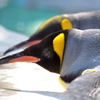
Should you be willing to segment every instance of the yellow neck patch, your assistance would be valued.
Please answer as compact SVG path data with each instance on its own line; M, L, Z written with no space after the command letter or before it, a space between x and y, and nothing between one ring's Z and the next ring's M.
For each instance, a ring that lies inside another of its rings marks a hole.
M86 70L82 72L82 76L83 75L87 73L94 72L98 72L98 70L96 69L86 69Z
M66 90L69 85L69 83L64 82L59 76L59 82L64 89Z
M61 22L61 26L63 30L70 29L72 29L73 25L72 27L72 24L69 19L63 19Z
M63 55L65 43L65 37L64 33L60 33L59 35L54 38L53 42L53 46L54 50L60 58L60 65L62 62Z

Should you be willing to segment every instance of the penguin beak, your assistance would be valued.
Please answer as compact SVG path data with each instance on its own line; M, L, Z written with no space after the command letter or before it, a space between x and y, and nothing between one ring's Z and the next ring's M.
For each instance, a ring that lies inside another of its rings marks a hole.
M8 63L19 62L34 62L35 63L40 61L40 58L28 55L24 55L22 52L24 51L21 52L17 51L18 52L20 53L16 53L16 50L15 52L12 52L8 54L3 56L3 57L0 58L0 64ZM41 42L41 40L37 40L29 42L23 46L26 46L26 48L31 47L29 46L35 45ZM24 49L25 49L25 48L24 47ZM20 51L21 51L21 50L20 49Z
M34 40L32 41L25 41L19 44L12 47L5 51L3 55L9 55L7 54L14 52L12 51L20 50L22 49L20 48L25 49L33 45L35 45L41 42L41 40Z
M0 64L10 63L17 62L34 62L35 63L40 61L40 58L32 56L26 56L21 53L17 53L17 54L10 55L8 56L4 56L0 58Z

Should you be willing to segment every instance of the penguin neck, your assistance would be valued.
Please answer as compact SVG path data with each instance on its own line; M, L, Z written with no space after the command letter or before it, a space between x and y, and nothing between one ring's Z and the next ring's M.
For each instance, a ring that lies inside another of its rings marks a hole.
M75 61L79 55L81 50L82 43L80 37L81 39L80 35L81 36L80 32L81 34L82 32L81 33L79 29L79 32L75 32L75 30L73 30L69 33L68 38L68 40L67 38L65 49L64 56L63 60L60 75L61 73L61 77L67 76L68 82L72 81L75 77L76 79L76 75L77 77L78 73L72 73L73 71L72 72L73 68L72 70L71 66Z

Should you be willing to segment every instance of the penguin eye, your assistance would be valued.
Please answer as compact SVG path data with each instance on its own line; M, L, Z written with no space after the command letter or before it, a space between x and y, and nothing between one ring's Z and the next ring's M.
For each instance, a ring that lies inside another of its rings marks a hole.
M45 48L42 53L42 57L43 56L48 59L51 58L51 53L49 48Z
M69 29L73 29L71 28L73 27L71 21L68 19L63 19L61 22L61 26L63 30Z
M64 33L60 33L59 35L54 38L53 43L53 48L55 52L56 52L60 59L60 63L61 65L62 61L64 51L65 41L65 37Z

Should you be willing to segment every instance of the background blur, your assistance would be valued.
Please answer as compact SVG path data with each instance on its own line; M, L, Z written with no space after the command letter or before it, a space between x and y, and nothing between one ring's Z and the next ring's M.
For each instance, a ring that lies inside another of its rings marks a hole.
M86 11L99 10L100 8L100 0L0 0L0 26L2 26L6 28L7 29L29 36L34 33L41 23L42 23L49 18L53 16L54 16L65 13L70 13Z

